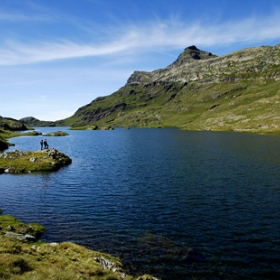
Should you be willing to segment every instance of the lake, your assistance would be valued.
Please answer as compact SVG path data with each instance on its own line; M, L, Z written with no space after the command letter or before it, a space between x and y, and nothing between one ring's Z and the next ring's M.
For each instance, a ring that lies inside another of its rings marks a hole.
M70 134L65 137L46 137L50 147L54 147L72 158L72 164L53 173L18 175L0 174L0 205L5 215L12 215L26 223L35 222L47 226L47 231L41 238L48 242L72 241L97 251L102 251L119 257L124 265L127 272L135 275L147 273L163 279L280 279L280 136L262 136L253 134L222 132L193 132L174 129L116 129L112 131L72 131L65 128L35 128L44 133L63 130ZM9 140L16 145L8 150L39 150L42 136L23 136Z

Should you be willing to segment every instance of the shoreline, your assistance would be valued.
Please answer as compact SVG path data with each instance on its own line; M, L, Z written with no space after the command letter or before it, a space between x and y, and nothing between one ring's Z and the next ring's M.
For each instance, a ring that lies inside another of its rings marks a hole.
M157 280L159 279L149 275L136 276L127 275L119 258L110 255L105 253L91 250L83 246L70 242L57 243L53 242L46 243L39 240L40 236L44 233L46 227L33 223L25 224L11 216L3 216L0 208L0 249L1 253L0 268L0 278L7 279L12 279L16 274L18 279L27 279L31 278L42 279L50 279L54 275L60 279L94 279L137 280ZM28 235L29 238L20 238Z

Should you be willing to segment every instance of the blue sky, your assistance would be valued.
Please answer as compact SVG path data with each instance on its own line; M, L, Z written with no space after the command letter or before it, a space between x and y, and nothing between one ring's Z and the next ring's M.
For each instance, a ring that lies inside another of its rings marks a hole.
M150 71L170 65L187 46L195 45L200 49L221 55L244 48L265 45L275 45L280 43L280 0L202 0L198 1L188 0L0 0L0 116L18 118L33 116L41 120L58 120L71 116L80 107L89 103L97 97L111 94L124 85L134 70Z

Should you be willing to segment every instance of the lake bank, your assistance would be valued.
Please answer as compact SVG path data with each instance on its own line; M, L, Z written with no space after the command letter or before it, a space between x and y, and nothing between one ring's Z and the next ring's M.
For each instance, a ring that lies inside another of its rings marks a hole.
M134 279L143 280L157 280L151 276L147 275L136 277L126 274L119 259L103 253L86 249L86 248L70 242L54 243L47 243L37 240L43 233L44 227L34 223L25 224L18 220L10 216L2 216L0 208L0 278L7 279L12 279L16 276L19 279L50 279L54 276L60 279L101 279L130 280ZM23 237L27 235L34 238L24 239Z

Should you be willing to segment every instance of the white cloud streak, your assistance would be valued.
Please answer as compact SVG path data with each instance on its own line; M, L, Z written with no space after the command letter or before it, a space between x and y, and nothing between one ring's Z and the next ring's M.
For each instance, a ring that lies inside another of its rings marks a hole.
M50 42L35 41L28 43L7 40L0 48L0 65L15 65L37 63L65 59L69 59L85 57L106 56L127 54L126 55L149 51L156 49L160 52L172 49L181 49L191 44L199 45L199 47L220 46L238 43L247 43L245 42L258 43L264 42L267 40L273 40L280 39L280 28L279 13L277 12L272 16L262 19L254 18L246 19L236 22L229 22L221 24L217 23L211 25L198 22L191 25L176 20L164 21L158 21L140 26L129 26L113 28L111 36L107 34L107 41L102 43L97 40L90 42L78 42L67 40L58 40Z
M28 15L17 13L1 13L0 11L0 21L16 22L33 21L48 21L52 19L50 17L40 16L36 16Z

